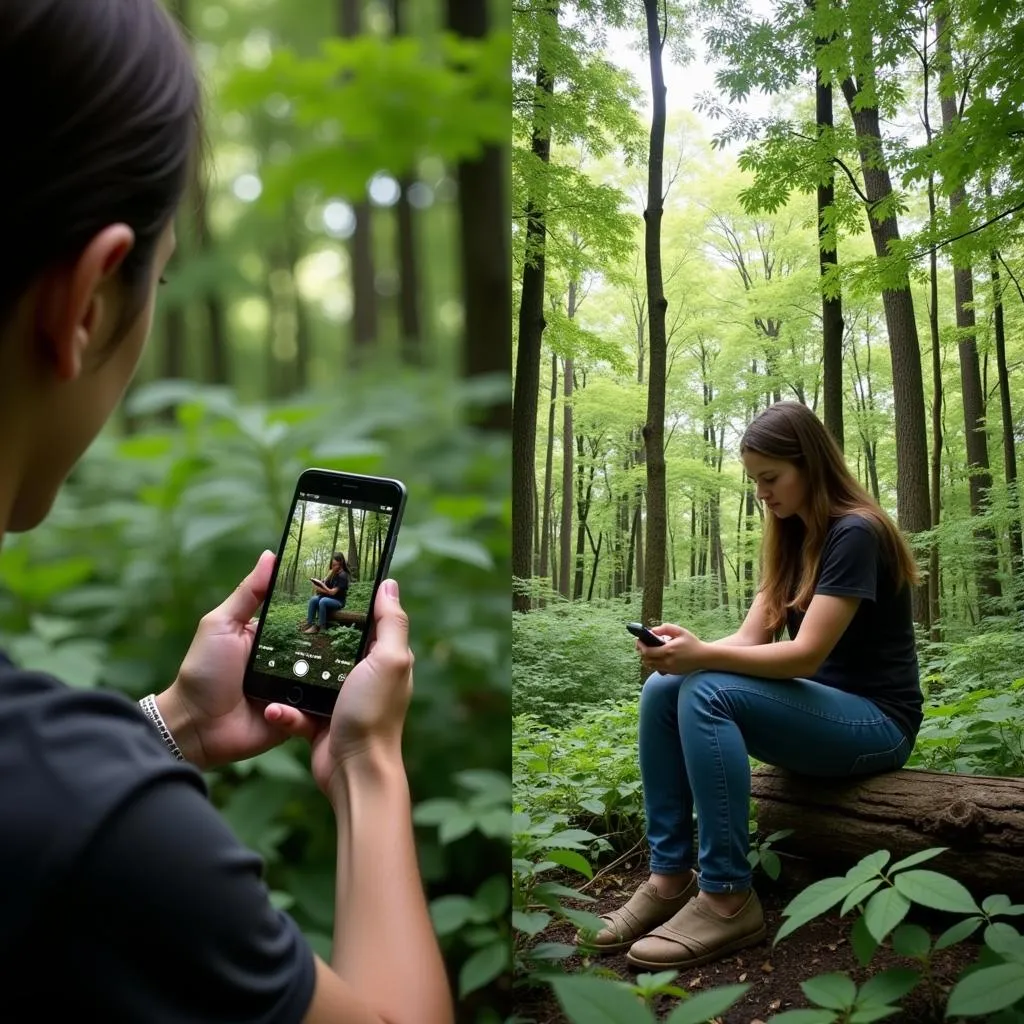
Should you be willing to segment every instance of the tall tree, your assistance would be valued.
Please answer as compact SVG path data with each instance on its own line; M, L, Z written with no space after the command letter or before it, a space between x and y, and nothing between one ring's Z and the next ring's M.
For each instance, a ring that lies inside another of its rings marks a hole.
M984 403L977 346L972 265L953 246L954 264L953 271L959 356L967 454L971 514L975 517L983 515L987 504L987 493L991 487ZM953 74L951 26L944 10L940 9L935 21L937 61L939 65L943 132L951 131L960 117L957 86ZM1001 586L998 577L998 556L994 532L989 526L975 529L978 554L976 573L980 592L992 599L1001 598ZM947 180L945 185L949 195L950 215L956 225L958 211L966 211L966 191L963 179Z
M463 371L468 378L484 375L509 375L511 371L511 311L509 289L510 268L507 235L505 150L498 145L486 145L477 159L459 161L457 168L459 219L459 243L465 308L463 334ZM447 0L448 29L460 36L477 39L484 38L488 29L488 5L484 3L467 3L462 0ZM495 400L486 407L478 422L484 429L508 431L511 425L511 397L510 393L507 398Z
M518 346L512 416L513 431L512 446L512 575L524 581L531 577L533 522L535 491L534 461L540 375L541 340L545 326L544 311L545 249L546 240L545 198L541 190L545 178L539 174L526 204L526 235L518 330ZM552 0L537 11L542 23L539 30L531 138L531 156L542 165L550 164L551 145L549 107L554 94L555 80L547 58L551 39L558 29L558 0ZM529 595L516 592L513 596L513 608L522 612L529 609Z
M646 459L647 528L641 620L649 625L661 619L665 576L667 512L666 473L664 444L667 348L666 327L666 310L661 261L661 226L663 214L663 166L666 120L666 93L662 57L668 31L667 0L644 0L648 54L651 78L652 114L649 149L647 201L644 213L645 227L644 249L646 270L649 337L649 363L647 415L643 430Z
M365 194L352 204L354 216L354 228L349 247L349 254L353 305L350 357L355 364L361 363L378 338L378 307L371 207ZM337 7L337 23L340 36L345 39L357 39L361 30L361 0L335 0Z
M835 272L837 260L837 236L835 202L835 167L830 161L827 171L817 186L817 203L820 270L822 293L823 369L824 423L840 447L844 447L842 351L844 330L841 295ZM834 131L832 84L824 67L823 52L834 38L834 33L830 36L816 35L816 121L819 141ZM830 13L830 0L816 0L818 11Z

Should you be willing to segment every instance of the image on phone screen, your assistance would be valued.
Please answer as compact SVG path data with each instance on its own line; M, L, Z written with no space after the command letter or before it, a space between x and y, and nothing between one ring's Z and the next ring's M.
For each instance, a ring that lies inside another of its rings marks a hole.
M368 620L375 579L386 553L395 506L371 500L299 492L297 497L257 643L254 671L304 685L338 690L358 657Z

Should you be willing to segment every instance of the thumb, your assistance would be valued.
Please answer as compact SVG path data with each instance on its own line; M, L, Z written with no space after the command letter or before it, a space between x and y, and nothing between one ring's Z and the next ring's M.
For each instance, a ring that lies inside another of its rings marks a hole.
M216 610L219 617L245 624L254 616L265 599L269 588L276 557L273 552L266 550L261 555L255 567L243 580L234 591Z
M377 592L374 609L374 632L377 645L387 650L396 651L403 651L408 648L409 628L408 617L400 603L398 583L392 579L385 579Z

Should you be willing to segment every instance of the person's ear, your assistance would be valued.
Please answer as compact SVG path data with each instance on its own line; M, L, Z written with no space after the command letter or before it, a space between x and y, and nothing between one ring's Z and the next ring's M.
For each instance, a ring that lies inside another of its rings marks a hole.
M39 295L38 326L50 362L61 381L72 381L81 374L84 356L90 345L96 346L105 329L109 330L115 318L117 299L106 286L114 279L135 242L134 232L126 224L108 226L94 238L76 260L53 270L46 277Z

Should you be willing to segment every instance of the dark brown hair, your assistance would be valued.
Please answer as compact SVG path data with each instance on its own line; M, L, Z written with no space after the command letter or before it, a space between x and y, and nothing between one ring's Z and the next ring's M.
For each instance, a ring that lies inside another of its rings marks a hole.
M808 506L807 524L797 514L781 519L771 514L765 518L761 554L761 592L764 596L768 627L775 632L785 624L788 607L805 612L813 595L830 517L857 514L868 520L876 529L897 589L905 582L918 583L919 574L911 551L901 532L851 473L836 442L810 409L798 402L786 401L772 405L753 420L741 438L740 449L795 464L805 477Z
M345 573L349 572L347 561L343 553L339 552L334 552L332 555L332 562L336 561L340 563L342 569Z
M158 0L0 0L0 95L7 97L0 167L0 232L5 242L0 254L0 323L11 315L20 298L42 272L77 258L92 238L110 224L125 223L134 230L135 243L119 271L126 293L125 310L114 337L133 322L146 301L156 243L180 202L192 173L198 174L201 146L200 91L191 55L182 33Z

